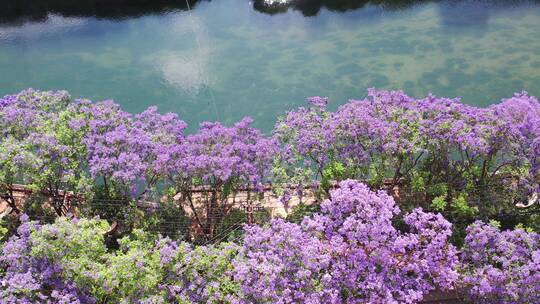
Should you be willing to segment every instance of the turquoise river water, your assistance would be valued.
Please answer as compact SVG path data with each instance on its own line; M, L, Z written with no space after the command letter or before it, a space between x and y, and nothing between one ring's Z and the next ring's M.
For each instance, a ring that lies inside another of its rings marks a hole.
M113 1L114 5L81 1L86 7L64 5L58 0L49 5L29 8L0 3L0 96L30 87L40 89L66 89L76 97L86 97L93 100L114 99L130 112L137 112L156 104L162 112L175 112L193 128L202 120L219 120L228 124L250 115L257 126L267 132L271 130L277 116L304 103L306 97L316 95L329 96L334 108L352 98L364 98L368 87L404 90L413 96L423 96L430 92L444 96L461 96L466 103L485 106L523 89L540 96L540 1L300 1L271 7L245 0L190 1L188 10L187 3L161 0L151 5L135 7Z

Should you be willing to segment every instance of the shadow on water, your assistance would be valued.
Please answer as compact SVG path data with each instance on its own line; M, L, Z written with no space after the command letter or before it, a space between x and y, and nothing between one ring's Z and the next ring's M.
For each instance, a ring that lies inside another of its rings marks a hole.
M263 13L272 14L284 13L290 10L300 11L305 17L317 16L322 9L326 9L330 11L343 12L359 9L369 5L377 6L387 11L402 10L410 8L414 6L429 3L438 3L444 6L457 6L463 9L453 10L447 10L453 12L460 11L459 15L446 15L450 18L446 19L446 23L454 25L460 23L464 20L472 20L467 18L473 17L471 12L481 18L486 18L489 13L485 8L501 8L514 6L525 3L540 4L539 0L500 0L482 1L460 0L356 0L291 0L283 2L277 0L272 4L268 4L273 0L254 0L253 5L255 10Z
M31 21L44 21L49 14L57 14L66 17L93 17L107 19L121 19L137 17L152 14L161 14L173 11L184 10L188 8L186 0L51 0L22 0L8 1L0 1L0 23L17 23ZM462 24L469 22L477 22L478 18L487 20L490 8L501 8L518 5L523 3L540 4L540 0L498 0L482 1L458 0L339 0L252 0L253 8L259 12L272 15L286 12L290 10L300 11L306 17L317 16L322 9L338 12L343 12L360 9L368 5L376 6L386 11L404 10L414 6L429 3L440 3L445 18L444 23L451 25ZM188 0L190 7L195 8L199 2L208 2L212 0Z
M8 0L2 0L0 3L0 23L13 23L31 21L41 21L46 20L49 14L56 14L68 17L91 17L111 19L122 19L136 17L151 14L161 14L178 10L187 10L187 5L186 0L18 0L14 1ZM200 0L188 0L190 7L194 8Z
M113 19L121 19L141 16L151 14L160 14L178 10L187 10L186 0L54 0L12 0L0 1L0 23L13 23L29 21L42 21L50 14L57 14L67 17L91 17ZM305 17L316 16L323 9L339 12L361 9L367 5L373 5L389 11L408 9L416 5L431 3L440 3L449 6L462 6L461 10L450 10L454 12L461 11L459 15L447 15L447 22L451 24L460 23L464 20L470 20L471 12L476 13L477 17L484 18L481 13L489 14L485 8L514 6L528 2L539 4L540 0L501 0L481 1L459 0L450 1L445 0L334 0L252 0L253 6L256 11L272 15L286 12L290 10L300 11ZM208 2L212 0L188 0L190 7L194 8L199 2Z
M367 5L376 5L382 7L383 9L394 10L405 9L420 3L429 2L432 1L420 0L340 0L292 0L285 3L281 3L277 0L273 5L264 0L255 0L253 3L255 10L269 14L274 14L285 13L290 9L300 11L305 17L315 16L324 8L325 8L331 11L343 12L362 8Z

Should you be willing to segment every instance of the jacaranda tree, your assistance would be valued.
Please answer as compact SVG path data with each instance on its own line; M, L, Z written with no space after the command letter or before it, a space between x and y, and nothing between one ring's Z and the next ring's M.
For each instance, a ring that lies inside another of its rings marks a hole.
M487 108L479 108L463 104L459 99L440 98L430 95L421 99L412 98L400 91L379 91L371 89L365 100L353 100L331 112L325 109L326 100L320 97L312 98L310 107L290 112L278 122L273 134L282 146L282 155L274 167L274 172L282 180L321 181L322 193L327 193L331 185L328 180L340 180L350 178L363 180L375 188L385 187L394 192L397 185L400 191L396 196L404 207L412 210L419 204L428 209L441 212L458 225L462 235L464 228L476 218L485 220L497 219L510 228L518 222L530 221L527 216L523 216L515 206L520 203L526 205L538 195L538 148L540 123L538 119L540 104L537 99L524 93L517 94L512 98Z
M229 200L229 196L235 191L243 189L255 198L255 193L260 192L262 183L266 181L274 156L278 149L276 142L263 136L260 131L250 127L251 119L246 118L230 127L223 126L219 123L202 123L200 129L197 133L187 136L183 144L179 146L174 155L176 163L171 172L172 187L176 193L180 194L183 202L192 213L206 240L213 238L217 229L226 215L231 211L234 206ZM194 198L192 189L199 188L203 194L198 201Z
M7 96L2 99L0 111L0 123L2 127L2 140L0 158L1 171L0 180L3 196L14 211L18 209L14 199L12 190L15 183L23 183L37 195L45 194L50 200L51 205L58 215L63 215L70 212L66 205L68 193L88 193L90 186L89 178L85 171L86 155L82 154L80 148L80 137L68 128L69 106L71 98L66 91L52 92L45 92L35 91L30 89L15 95Z

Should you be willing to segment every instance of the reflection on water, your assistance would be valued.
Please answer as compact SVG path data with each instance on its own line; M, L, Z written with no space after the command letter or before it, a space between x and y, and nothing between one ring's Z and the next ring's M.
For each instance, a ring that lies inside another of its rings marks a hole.
M388 10L392 10L405 9L421 3L434 2L427 0L370 0L289 0L254 0L253 3L255 9L263 13L274 14L284 13L290 10L300 11L305 16L315 16L323 9L339 12L345 12L349 10L356 10L369 5L376 5Z
M157 63L156 66L162 74L164 79L167 84L190 93L197 94L202 86L208 85L207 71L204 60L197 57L185 57L181 54L172 53L170 54L159 54L156 58Z
M208 66L210 62L211 52L210 43L207 35L205 31L204 24L200 18L191 14L188 16L179 16L174 18L170 25L170 29L176 37L186 36L185 41L194 40L194 43L188 49L181 51L159 51L150 56L154 62L156 67L160 72L165 82L169 85L177 88L187 93L196 94L200 92L201 88L210 85L209 81Z
M200 0L168 0L75 0L18 0L14 1L4 0L0 2L0 23L5 22L22 22L30 20L37 21L45 20L50 14L54 14L66 16L81 17L109 18L120 19L136 17L152 14L162 14L178 10L186 10L189 4L193 9Z
M540 2L534 1L423 1L293 0L287 3L261 8L257 1L238 0L190 1L196 7L190 13L176 1L139 1L151 7L126 6L127 0L114 0L108 15L94 7L105 0L82 0L81 6L65 8L66 0L47 0L52 3L46 10L11 10L7 15L0 4L0 51L0 94L12 93L27 87L46 89L67 89L75 95L96 99L113 98L130 111L139 111L155 103L164 111L175 111L194 128L201 120L220 120L230 123L246 115L253 116L257 127L270 131L277 115L303 104L306 97L312 95L330 96L334 107L350 98L363 98L368 87L403 89L412 95L421 96L430 91L438 95L462 96L465 102L485 106L524 88L534 95L540 95ZM40 14L46 14L38 21L27 21Z
M0 1L0 22L9 22L29 20L45 20L49 14L59 14L65 16L78 16L121 19L142 16L152 14L161 14L188 9L188 3L190 8L195 8L198 3L211 0L163 0L79 0L75 2L71 0L20 0L16 1ZM286 12L290 9L302 12L303 16L315 16L323 8L333 11L343 12L358 9L368 5L377 5L387 10L404 9L422 3L434 2L432 0L252 0L255 9L264 13L273 14ZM504 3L512 3L516 1L500 1Z

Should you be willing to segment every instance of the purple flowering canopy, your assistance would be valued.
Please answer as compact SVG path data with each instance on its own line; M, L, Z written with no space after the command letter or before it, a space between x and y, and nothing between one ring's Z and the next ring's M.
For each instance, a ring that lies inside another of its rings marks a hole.
M250 127L252 120L249 118L245 118L231 127L224 126L219 123L203 122L198 132L187 136L182 145L177 146L173 153L175 162L169 176L174 192L182 195L182 201L186 203L188 209L194 213L196 221L206 239L213 237L224 216L232 210L233 204L227 200L231 193L240 189L246 189L249 196L254 192L260 191L262 183L265 182L271 167L274 156L279 149L275 140L264 137L259 130ZM205 201L203 210L196 210L197 203L191 191L195 187L201 187L208 194L198 198Z
M0 123L2 131L0 154L0 186L3 197L15 212L18 208L14 201L12 189L14 184L23 183L37 193L45 191L52 199L52 206L58 215L67 214L64 204L67 191L71 191L84 193L89 190L87 177L84 171L84 155L80 154L76 136L68 130L66 118L70 115L68 106L72 99L66 91L50 92L43 92L30 89L17 94L4 97L0 103Z
M111 101L105 101L97 104L90 104L81 108L81 112L88 116L87 124L88 131L84 139L84 143L87 147L89 171L93 178L102 180L106 191L112 195L127 198L139 199L153 189L156 185L168 172L172 162L170 152L183 141L183 131L187 125L178 119L177 115L171 113L163 115L159 114L156 107L151 107L142 113L134 116L121 110L119 106Z
M197 133L186 137L185 142L177 156L177 172L182 176L186 176L191 179L199 179L203 184L222 185L232 181L237 181L247 185L257 185L263 182L267 175L274 156L277 151L277 146L274 140L265 138L260 131L249 127L253 121L249 118L245 118L231 127L226 127L218 123L204 122Z
M457 98L442 98L431 95L415 99L401 91L369 90L366 99L352 100L332 112L327 109L328 98L310 97L309 105L287 113L277 123L271 137L251 127L252 119L246 118L229 127L217 122L203 122L197 132L185 135L186 124L174 113L162 114L154 106L139 114L127 113L112 101L73 100L66 91L44 92L29 89L0 99L0 196L16 214L22 211L13 191L16 184L24 184L33 195L47 197L47 204L39 204L42 209L51 207L58 216L84 213L70 203L72 198L87 206L104 198L128 207L144 200L163 204L168 200L176 211L171 217L190 214L193 240L202 235L205 242L220 241L227 232L228 219L238 202L231 198L240 192L247 193L246 207L253 207L266 183L286 204L294 190L301 199L306 186L313 186L317 199L316 208L298 224L278 218L266 226L246 226L242 242L212 246L194 246L165 239L137 229L120 241L118 250L109 252L104 240L112 228L104 221L60 217L54 224L44 225L28 222L25 214L17 232L0 248L0 303L92 303L109 301L147 303L191 302L196 303L417 303L433 290L455 290L466 286L467 297L476 303L536 303L540 301L540 219L540 102L525 91L484 109L464 104ZM0 226L0 239L8 231Z
M442 212L450 220L457 219L465 225L478 218L482 220L512 218L508 225L528 221L527 217L517 211L515 205L529 206L540 191L540 106L538 100L524 92L493 106L482 108L465 105L458 99L440 98L432 95L419 99L413 98L400 91L381 91L369 89L367 99L350 101L333 112L326 110L328 98L314 97L309 99L310 105L287 113L276 125L273 136L269 138L250 127L251 119L245 119L231 127L206 121L195 134L183 135L186 124L174 114L160 114L154 106L136 115L125 112L112 101L93 103L86 100L72 101L66 92L44 92L29 90L1 98L2 144L0 148L0 193L15 211L19 211L10 190L16 182L26 184L36 193L45 193L53 198L53 207L58 215L70 213L66 198L67 191L78 194L84 201L96 195L104 199L135 200L159 200L165 195L181 194L183 202L192 210L195 204L188 193L192 187L202 187L209 193L210 207L198 218L199 226L206 226L202 218L221 217L231 211L225 197L241 188L259 191L263 183L271 182L275 193L286 203L291 196L291 184L301 198L304 188L313 184L322 198L327 197L333 182L351 178L365 181L373 188L399 188L400 194L395 197L410 211L419 204L428 209Z
M408 96L401 91L382 91L370 89L365 100L352 100L332 112L326 110L324 99L313 97L309 108L302 107L295 111L288 112L276 125L273 136L282 144L282 153L274 168L274 175L277 181L303 183L319 180L325 193L331 185L328 180L338 181L349 178L363 180L373 187L393 189L398 185L401 192L397 196L402 204L410 204L412 209L419 204L432 210L442 211L449 219L460 218L461 222L471 223L473 218L479 217L485 220L507 216L516 218L520 217L515 205L525 204L540 193L539 157L540 102L524 92L487 108L479 108L463 104L459 99L440 98L429 94L426 98L416 99ZM285 197L289 194L282 190L279 194Z
M530 193L540 193L540 104L537 98L529 95L525 92L515 94L513 98L505 99L502 103L490 107L491 112L497 117L496 122L496 131L511 140L499 143L502 149L506 150L508 155L507 159L514 155L523 162L528 170L528 174L522 177L521 181L527 188ZM500 166L512 164L511 162L505 161Z
M274 220L269 228L247 227L242 255L236 260L235 279L240 281L242 289L248 303L401 303L415 303L421 300L425 294L434 289L452 289L458 278L456 249L449 242L452 225L439 214L426 213L418 209L405 216L405 222L411 228L408 233L399 232L393 225L392 220L400 212L393 199L384 192L373 192L366 185L348 179L340 183L339 189L331 191L331 198L321 203L321 213L304 219L301 225Z

